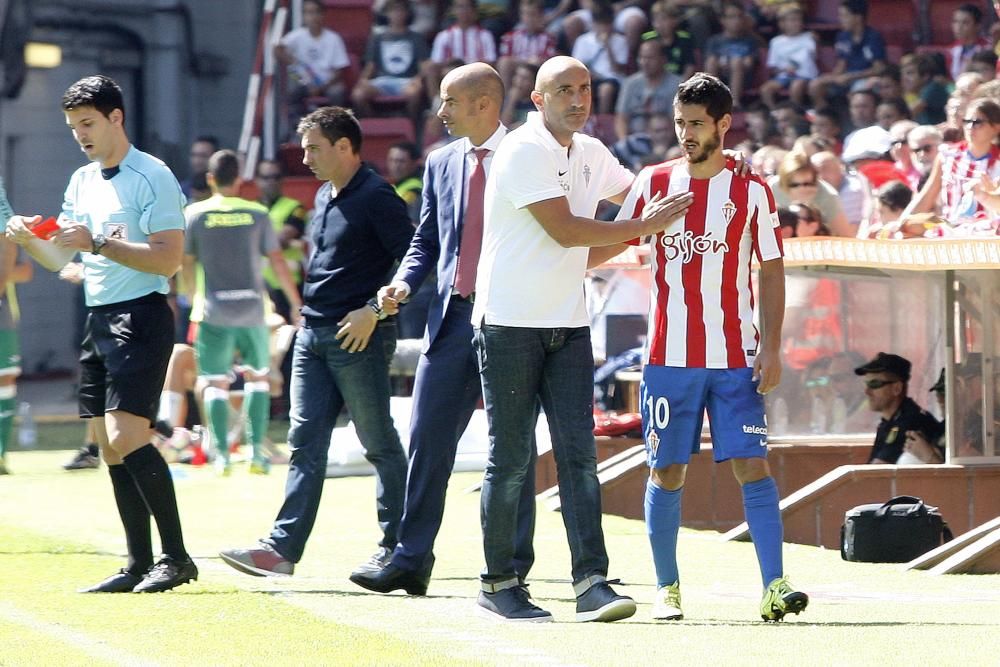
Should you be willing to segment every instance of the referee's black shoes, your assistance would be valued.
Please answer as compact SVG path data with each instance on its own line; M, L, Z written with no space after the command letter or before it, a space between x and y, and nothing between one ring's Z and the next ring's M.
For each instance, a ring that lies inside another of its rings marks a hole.
M419 571L415 571L403 569L390 562L380 569L376 570L357 570L348 578L354 583L368 590L381 593L389 593L396 590L404 590L408 595L421 596L426 595L430 579L430 575L434 562L434 557L430 554L427 564Z
M135 587L142 581L142 577L123 569L93 586L80 590L81 593L115 593L132 592Z
M145 576L131 591L138 593L149 593L166 591L189 582L198 578L198 569L190 558L183 560L176 560L168 556L164 556L149 570Z

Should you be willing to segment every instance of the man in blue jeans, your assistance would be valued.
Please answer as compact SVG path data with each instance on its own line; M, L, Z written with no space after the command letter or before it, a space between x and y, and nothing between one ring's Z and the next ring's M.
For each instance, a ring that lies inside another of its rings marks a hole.
M685 212L692 198L684 194L651 200L641 218L611 224L592 219L602 198L622 203L633 179L600 141L579 133L591 113L591 82L589 70L578 60L562 56L547 60L539 70L532 99L539 112L530 113L526 124L507 135L496 152L485 190L485 227L472 316L489 425L490 451L482 493L482 519L486 563L478 603L482 615L507 621L550 621L551 614L533 604L514 569L515 521L521 487L530 463L536 401L540 401L547 416L557 468L562 511L572 558L572 575L578 621L613 621L631 616L636 611L633 599L616 594L607 583L608 558L601 526L601 504L593 429L593 356L583 289L584 271L619 252L623 242L661 230Z
M220 552L222 559L237 570L257 576L290 575L301 558L320 503L331 433L339 413L346 404L367 457L376 470L378 520L384 536L370 566L383 567L397 541L397 530L402 513L407 461L389 412L388 360L395 342L395 326L377 326L383 315L374 297L394 261L404 257L413 232L404 203L388 183L360 161L361 127L351 112L339 107L323 107L304 117L298 126L306 164L324 183L318 191L309 233L312 252L307 266L303 294L303 326L295 343L291 384L291 425L288 436L291 453L285 499L269 536L254 547Z

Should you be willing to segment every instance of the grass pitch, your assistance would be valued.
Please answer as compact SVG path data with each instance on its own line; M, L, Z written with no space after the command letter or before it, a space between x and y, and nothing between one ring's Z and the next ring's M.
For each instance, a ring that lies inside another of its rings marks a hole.
M283 497L285 467L277 466L270 477L252 477L239 467L231 478L217 480L207 468L173 467L187 544L201 570L200 581L161 595L79 595L74 590L97 581L121 567L124 543L105 470L64 473L65 451L12 452L12 476L0 478L0 665L314 665L628 665L633 664L1000 665L1000 575L935 576L899 570L896 566L844 563L836 552L793 544L785 548L786 570L795 585L812 596L809 609L781 624L762 624L757 611L761 585L751 544L722 542L716 533L682 530L679 549L686 620L668 624L649 621L654 577L643 523L606 515L604 523L613 576L624 580L619 589L640 602L636 617L616 624L575 624L568 555L560 514L539 509L536 537L537 561L531 577L532 597L556 616L555 624L524 625L492 623L473 614L482 562L477 494L464 491L481 476L468 472L453 476L442 532L436 546L437 563L428 598L370 594L347 581L348 573L375 550L377 539L373 478L328 479L316 528L293 578L266 579L244 576L221 563L218 549L247 545L266 533Z

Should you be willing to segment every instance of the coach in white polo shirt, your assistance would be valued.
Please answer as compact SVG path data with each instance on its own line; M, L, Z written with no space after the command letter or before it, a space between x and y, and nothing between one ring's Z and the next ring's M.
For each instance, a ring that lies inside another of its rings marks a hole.
M525 125L508 134L494 156L486 187L484 233L473 316L485 404L490 424L490 454L482 492L482 516L486 564L478 603L484 614L507 620L551 621L551 614L532 604L513 567L519 489L530 461L536 401L540 401L548 420L557 463L562 512L569 540L578 621L613 621L633 615L635 602L614 592L606 582L608 559L604 543L592 417L593 360L583 286L584 271L620 251L619 243L661 230L683 214L692 199L687 193L651 200L639 219L611 223L592 220L601 199L622 203L633 178L598 140L579 134L592 108L590 72L577 59L561 56L546 61L539 70L532 100L540 112L530 114Z

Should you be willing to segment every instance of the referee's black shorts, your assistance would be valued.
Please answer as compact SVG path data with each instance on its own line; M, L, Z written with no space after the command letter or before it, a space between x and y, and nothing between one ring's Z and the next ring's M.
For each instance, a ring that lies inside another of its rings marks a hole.
M110 305L90 307L86 320L80 359L82 368L79 395L79 413L82 418L101 417L108 411L119 410L147 418L152 426L156 421L159 401L174 343L174 318L164 295L155 292L139 298Z

